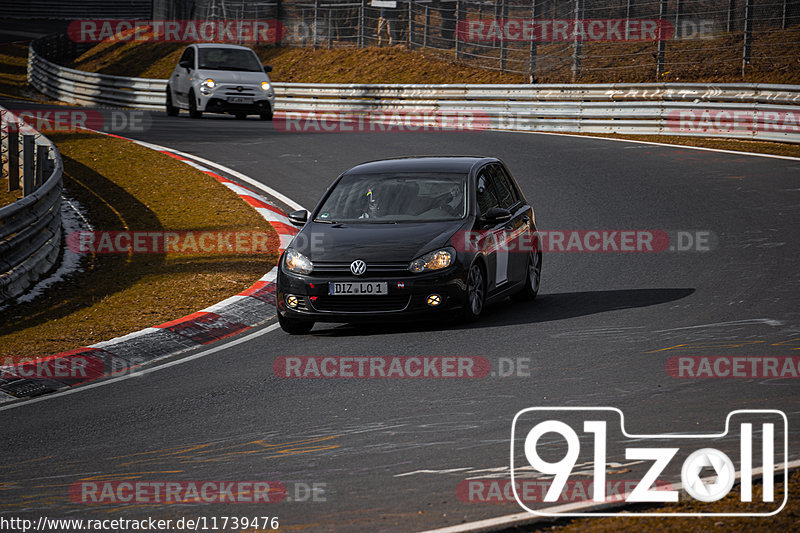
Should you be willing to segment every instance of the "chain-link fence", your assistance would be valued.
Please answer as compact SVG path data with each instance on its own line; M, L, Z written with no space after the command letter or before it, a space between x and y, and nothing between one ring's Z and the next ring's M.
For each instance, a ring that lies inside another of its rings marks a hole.
M527 75L533 80L552 82L575 81L621 81L649 79L661 81L661 76L677 69L689 71L700 62L714 62L723 70L743 73L756 62L764 69L796 67L800 50L800 0L395 0L285 0L259 1L229 0L154 0L154 18L216 20L259 19L278 20L284 28L279 45L325 48L404 45L410 48L439 49L459 60L486 68Z

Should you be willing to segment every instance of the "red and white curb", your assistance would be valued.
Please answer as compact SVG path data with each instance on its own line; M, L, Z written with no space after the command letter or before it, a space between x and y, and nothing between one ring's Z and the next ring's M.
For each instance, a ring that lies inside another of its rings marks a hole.
M106 377L130 373L142 365L181 353L196 347L211 344L250 329L274 317L276 266L251 286L238 294L190 315L106 341L22 363L0 367L0 403L41 395ZM136 140L105 133L110 136L135 143L181 161L207 174L239 196L273 226L279 238L278 254L282 253L297 231L290 223L284 212L256 191L223 176L208 167L220 167L215 163L171 149ZM292 201L276 192L275 196L292 207L300 207ZM252 179L232 171L236 177L254 183Z

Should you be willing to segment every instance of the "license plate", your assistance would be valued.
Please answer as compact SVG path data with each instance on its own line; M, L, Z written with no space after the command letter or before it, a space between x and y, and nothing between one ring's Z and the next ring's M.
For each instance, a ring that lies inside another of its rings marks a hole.
M252 104L255 100L251 97L229 97L228 99L228 103L237 104Z
M384 295L388 294L388 282L329 282L329 295Z

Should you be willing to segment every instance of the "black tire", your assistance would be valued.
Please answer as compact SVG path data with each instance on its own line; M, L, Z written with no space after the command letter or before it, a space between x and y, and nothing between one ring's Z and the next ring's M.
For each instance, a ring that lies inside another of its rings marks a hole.
M195 95L191 90L188 96L189 104L189 114L191 118L196 119L202 118L202 111L198 111L197 107L197 103Z
M166 112L168 116L173 117L178 116L181 110L173 105L171 90L168 86L167 88L166 93Z
M271 106L267 103L268 109L260 113L260 119L266 121L272 121L273 119L273 110Z
M237 120L243 120L247 118L247 114L243 113L237 113L236 112L235 117Z
M471 265L467 278L467 301L463 313L463 322L475 322L479 319L485 306L486 296L486 288L485 273L481 263L477 261Z
M283 317L279 312L278 314L278 320L281 327L286 333L293 335L304 335L310 332L314 325L314 321L305 321Z
M535 299L539 291L541 275L542 254L539 250L529 254L528 267L528 271L524 287L520 292L512 295L512 299L516 301L529 301Z

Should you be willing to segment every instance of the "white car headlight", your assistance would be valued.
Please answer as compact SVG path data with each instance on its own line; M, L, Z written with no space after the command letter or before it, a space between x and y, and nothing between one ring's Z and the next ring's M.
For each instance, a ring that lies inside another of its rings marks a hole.
M265 82L267 81L263 82L262 81L261 86L262 90L266 91L270 91L272 87L271 86L270 82Z
M216 83L213 79L209 78L202 82L200 89L203 94L207 95L211 94L213 90L216 85Z
M284 261L285 267L288 271L300 274L310 274L313 270L313 264L307 257L293 249L287 249L285 253L285 257Z
M408 269L413 273L420 273L430 271L440 270L449 267L452 263L455 257L456 253L453 248L444 248L427 254L411 262Z

